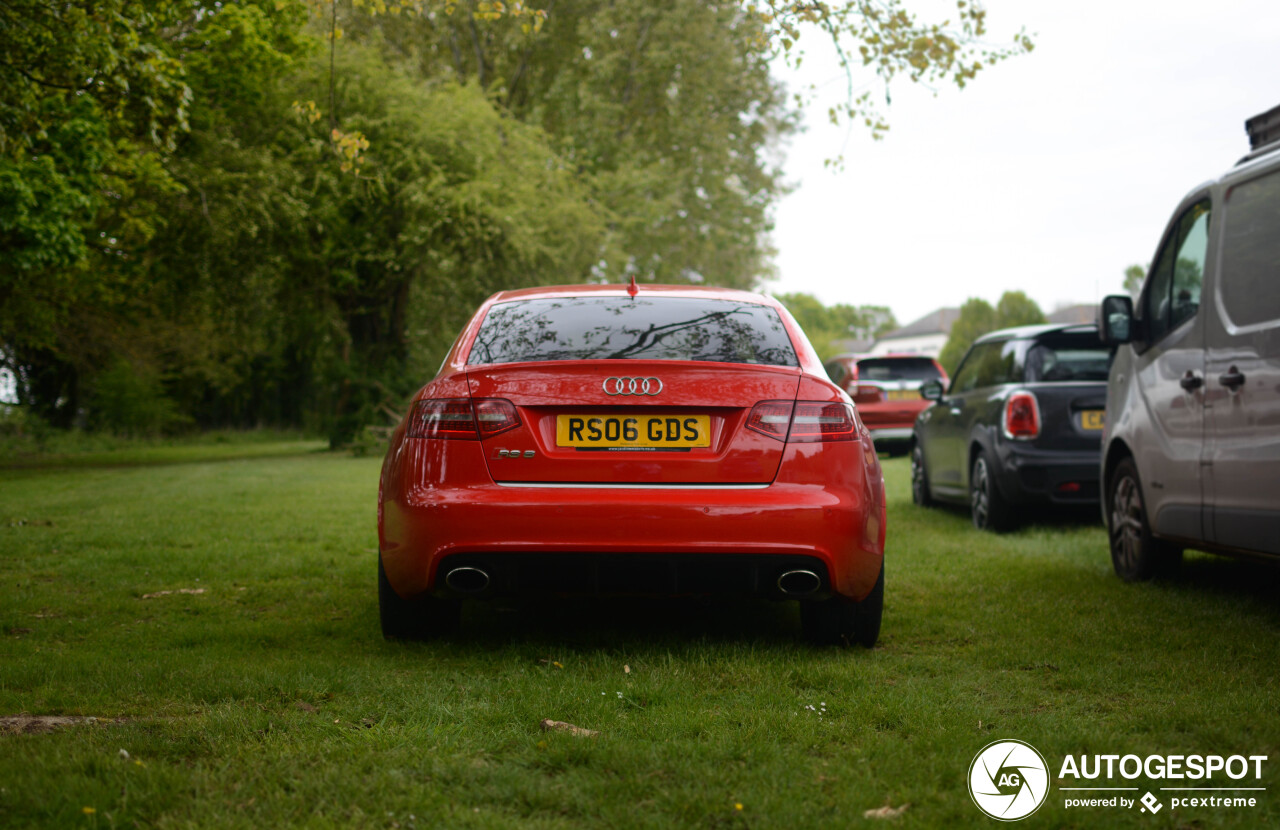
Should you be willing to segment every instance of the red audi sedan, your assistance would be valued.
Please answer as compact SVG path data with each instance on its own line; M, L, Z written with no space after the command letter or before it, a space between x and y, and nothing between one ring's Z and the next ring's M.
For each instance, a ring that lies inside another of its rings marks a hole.
M804 632L812 642L874 645L880 629L884 580L885 498L882 474L870 435L845 392L830 382L813 348L786 309L769 297L735 290L635 284L570 286L501 292L484 302L454 343L438 375L418 392L408 415L392 436L379 487L379 595L382 630L386 637L421 638L445 632L458 622L460 600L510 594L667 596L737 594L800 600Z

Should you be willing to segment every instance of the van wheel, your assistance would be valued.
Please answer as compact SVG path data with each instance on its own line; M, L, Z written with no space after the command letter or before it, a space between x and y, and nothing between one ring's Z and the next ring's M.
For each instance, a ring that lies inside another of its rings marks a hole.
M1111 556L1115 572L1126 582L1141 581L1170 574L1178 568L1182 559L1182 550L1154 537L1151 532L1136 466L1131 458L1124 458L1116 467L1109 482L1107 506Z
M398 596L389 584L380 554L378 560L378 592L381 629L385 639L423 640L452 631L459 625L461 607L460 602L429 596L406 600Z
M930 492L927 471L925 467L923 450L918 444L913 447L911 458L911 477L913 502L918 506L927 507L933 506L935 502Z
M835 596L825 600L800 602L802 627L805 638L816 645L849 645L858 644L871 649L878 640L883 613L884 571L883 563L877 581L871 592L862 601L854 601L842 596Z
M1011 527L1012 519L1010 508L995 480L992 466L985 451L980 451L974 462L971 472L970 486L971 490L971 516L974 527L981 531L1003 532Z

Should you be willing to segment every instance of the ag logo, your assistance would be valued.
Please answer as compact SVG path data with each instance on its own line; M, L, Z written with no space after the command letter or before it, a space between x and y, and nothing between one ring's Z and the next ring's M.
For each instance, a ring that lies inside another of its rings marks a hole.
M1039 752L1028 744L1015 740L995 741L981 749L970 764L968 786L974 802L985 814L997 820L1012 821L1024 818L1037 810L1048 796L1049 778L1046 762Z

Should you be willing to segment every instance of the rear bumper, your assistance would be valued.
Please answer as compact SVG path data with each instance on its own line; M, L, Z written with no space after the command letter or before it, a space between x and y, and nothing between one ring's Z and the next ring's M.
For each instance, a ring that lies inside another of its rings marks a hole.
M639 554L594 552L590 553L454 553L441 556L432 592L447 598L482 598L511 595L632 595L675 596L736 595L775 598L823 599L832 595L829 575L825 563L816 556L752 554ZM779 578L799 570L814 575L813 585L805 584L801 593L783 591ZM465 572L457 569L476 569L488 578L482 583L452 585L447 575Z
M446 593L442 563L451 568L474 562L491 562L500 573L493 574L494 590L541 590L559 580L562 593L716 593L724 591L769 595L779 575L802 561L818 563L824 591L860 600L872 590L881 569L884 543L884 507L857 491L834 491L818 484L777 482L766 486L719 488L476 485L457 489L415 489L381 504L381 551L388 580L397 593L407 598L431 592Z
M877 444L882 443L887 443L910 442L913 438L913 426L909 425L904 427L884 428L878 428L870 429L871 437Z
M1045 503L1059 505L1091 505L1100 502L1100 449L1063 451L1037 449L1005 441L998 451L999 461L998 481L1002 492L1010 502L1024 504Z

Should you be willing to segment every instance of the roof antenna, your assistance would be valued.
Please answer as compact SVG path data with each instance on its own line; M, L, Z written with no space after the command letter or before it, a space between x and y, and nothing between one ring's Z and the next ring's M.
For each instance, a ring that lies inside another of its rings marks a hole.
M634 274L632 274L626 290L629 295L634 298L638 293L638 286L637 286Z

